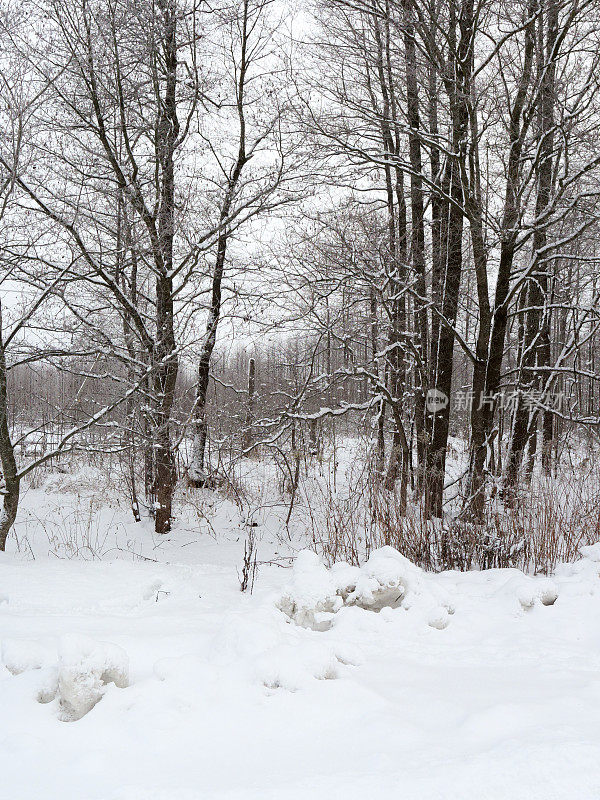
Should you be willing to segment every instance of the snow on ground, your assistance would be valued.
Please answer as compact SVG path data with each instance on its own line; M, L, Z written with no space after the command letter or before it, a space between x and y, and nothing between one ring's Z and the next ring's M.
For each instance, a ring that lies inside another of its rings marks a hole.
M75 495L58 482L27 493L17 531L20 543L0 558L0 799L5 800L288 800L396 797L409 800L600 799L600 545L587 549L580 562L560 567L551 579L526 576L516 570L428 575L391 550L377 551L360 570L339 564L328 570L314 555L302 552L292 570L282 567L289 552L277 537L278 513L258 517L259 559L274 563L261 564L253 596L239 592L238 576L247 528L234 504L205 497L201 510L188 515L170 536L156 541L148 523L130 523L126 507L106 507L94 493Z

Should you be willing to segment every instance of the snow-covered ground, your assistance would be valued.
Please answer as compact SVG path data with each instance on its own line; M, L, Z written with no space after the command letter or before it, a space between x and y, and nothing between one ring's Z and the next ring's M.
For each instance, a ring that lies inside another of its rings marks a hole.
M305 551L290 570L288 558L302 543L284 544L277 509L257 520L259 570L253 595L240 593L238 574L248 528L234 504L206 496L169 537L156 541L147 522L135 525L93 479L84 492L79 479L69 488L63 479L26 493L15 539L0 560L0 800L290 800L395 797L410 800L466 799L591 800L600 796L600 545L587 550L579 562L561 566L551 579L526 576L516 570L426 575L392 551L378 552L359 570L338 565L328 569Z

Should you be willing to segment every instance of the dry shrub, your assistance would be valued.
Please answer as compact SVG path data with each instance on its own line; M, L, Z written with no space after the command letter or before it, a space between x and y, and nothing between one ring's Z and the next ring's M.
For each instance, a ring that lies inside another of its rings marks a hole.
M600 536L600 482L596 476L563 475L558 479L537 478L511 509L504 508L500 497L488 502L484 522L478 524L460 519L458 515L448 514L443 521L427 519L420 504L410 503L403 514L397 495L385 489L365 473L342 494L325 487L312 503L310 515L313 545L330 563L341 560L358 565L368 557L371 550L386 545L392 546L416 564L428 570L456 569L460 570L516 567L528 572L545 573L552 571L558 562L576 560L581 546L598 541Z
M101 504L93 498L86 501L81 500L74 506L56 504L52 513L39 517L33 512L19 527L17 540L26 540L35 539L36 533L43 532L47 538L48 546L48 554L57 558L66 559L98 560L119 549L115 539L115 532L122 527L112 519L100 516ZM30 534L31 526L35 529Z
M508 519L513 519L515 527L522 531L526 546L523 558L525 567L536 572L549 572L558 562L575 560L581 547L598 541L600 537L600 485L597 474L588 473L586 477L571 473L562 475L558 478L537 478L530 491L525 493Z

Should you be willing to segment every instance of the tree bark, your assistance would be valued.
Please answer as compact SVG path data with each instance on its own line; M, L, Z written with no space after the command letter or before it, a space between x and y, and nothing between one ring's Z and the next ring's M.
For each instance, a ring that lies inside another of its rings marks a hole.
M500 382L508 315L508 305L520 214L520 182L522 171L522 154L528 123L522 117L531 80L535 40L532 20L525 29L523 64L509 122L509 148L504 205L501 226L500 254L486 362L484 389L479 398L473 398L471 418L471 438L468 512L477 520L482 519L485 501L484 487L485 473L492 437L495 412ZM534 17L535 8L532 1L528 10L529 20Z
M247 450L251 446L253 438L253 433L252 426L254 421L255 391L255 359L250 357L248 364L248 380L247 403L245 427L242 446L243 450Z
M527 284L527 302L520 391L516 409L504 484L505 498L510 499L515 494L524 453L537 431L537 414L532 407L533 393L541 390L548 376L551 352L550 339L550 311L547 307L550 284L549 275L550 261L542 255L548 241L544 214L551 200L553 177L555 82L556 69L554 51L558 30L558 9L556 0L547 0L547 21L542 13L538 21L538 79L540 87L538 102L538 155L535 167L537 186L535 213L537 223L533 235L533 266ZM552 412L546 411L543 416L543 436L542 457L544 469L549 473L549 452L551 448L553 427ZM535 455L535 448L529 450Z
M406 91L406 110L409 127L408 142L409 146L411 217L411 257L416 293L414 303L416 340L415 345L421 363L415 371L416 382L415 403L415 421L418 471L417 484L421 488L423 481L423 467L426 463L427 439L425 424L425 398L427 390L426 378L429 346L428 327L427 296L425 273L425 244L424 199L422 172L423 168L421 148L421 126L419 108L419 97L417 53L416 49L413 0L402 0L402 16L405 57Z
M440 518L442 514L446 457L449 429L455 334L454 327L457 319L459 291L462 273L463 201L461 163L464 159L469 117L468 107L470 78L473 61L474 19L473 0L463 0L458 21L460 36L457 49L453 43L455 38L456 14L455 4L451 3L450 33L449 37L453 74L445 79L451 109L452 151L450 166L450 199L448 217L445 267L443 275L441 313L445 322L439 326L437 341L434 345L436 361L435 388L447 397L447 404L431 416L431 442L427 460L427 476L425 496L425 512Z
M408 482L410 455L406 447L406 437L403 426L402 417L406 379L406 366L404 350L406 331L406 300L405 296L407 247L406 203L404 195L403 174L397 165L392 169L391 162L400 155L400 143L397 127L397 108L392 82L389 46L389 15L385 16L383 37L378 17L374 16L373 21L377 50L377 69L382 100L381 119L380 123L383 148L387 158L384 168L386 190L390 287L390 329L388 344L387 370L389 397L394 427L384 485L388 490L392 490L399 476L401 487L401 512L406 506L406 489Z
M236 103L239 127L239 136L237 157L227 182L220 212L216 259L212 278L211 299L207 322L199 359L195 409L195 428L192 460L188 472L189 482L192 487L201 488L206 485L205 455L208 431L207 408L207 397L210 375L210 363L216 340L216 335L221 313L222 299L222 282L230 233L228 222L234 198L244 167L249 159L246 148L246 131L245 90L248 65L248 40L252 27L249 23L249 0L244 0L241 23L241 53L237 83Z
M20 483L8 421L7 366L4 345L2 339L2 313L0 307L0 462L2 467L3 483L2 489L3 497L3 505L0 514L0 552L5 550L7 538L16 518L19 503Z
M157 533L166 533L171 530L172 504L176 478L174 457L171 440L171 415L174 401L178 367L174 325L173 281L173 249L175 230L175 187L174 156L179 130L176 93L177 83L177 17L175 0L158 0L164 22L163 44L166 76L164 96L158 123L158 158L161 172L160 181L160 202L158 214L158 230L160 258L156 260L156 343L154 355L154 392L157 403L155 416L156 426L154 436L155 466L154 484L155 504L155 529Z

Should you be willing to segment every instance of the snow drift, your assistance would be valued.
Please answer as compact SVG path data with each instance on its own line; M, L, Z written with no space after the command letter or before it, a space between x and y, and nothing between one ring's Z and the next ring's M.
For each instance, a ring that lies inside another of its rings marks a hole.
M329 570L316 553L307 550L301 551L295 561L290 582L285 588L277 603L278 608L298 625L316 630L327 630L332 624L336 613L344 606L357 606L367 610L380 611L384 608L418 608L427 612L429 626L441 629L447 626L450 615L454 613L454 607L446 595L432 580L428 575L392 547L386 546L374 551L364 565L357 567L338 561Z
M113 683L120 688L128 687L129 680L129 669L128 656L122 648L110 643L96 641L88 637L73 635L67 635L60 638L59 649L57 692L61 719L68 721L78 720L90 711L102 697L108 684Z

